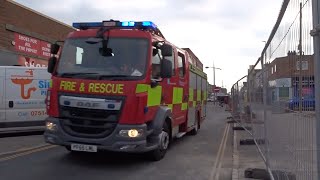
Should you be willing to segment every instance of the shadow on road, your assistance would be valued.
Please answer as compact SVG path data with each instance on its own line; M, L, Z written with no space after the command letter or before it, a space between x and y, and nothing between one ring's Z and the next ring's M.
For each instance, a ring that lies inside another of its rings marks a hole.
M59 159L56 161L63 161L64 164L69 164L97 168L105 168L110 167L115 168L119 168L123 169L125 167L141 165L145 165L149 164L156 163L149 160L146 153L127 153L115 152L103 151L95 153L75 152L70 152L61 147L56 148L62 148L66 153ZM194 136L187 135L179 139L174 139L171 144L165 158L168 158L171 150L184 143L188 143L186 142Z

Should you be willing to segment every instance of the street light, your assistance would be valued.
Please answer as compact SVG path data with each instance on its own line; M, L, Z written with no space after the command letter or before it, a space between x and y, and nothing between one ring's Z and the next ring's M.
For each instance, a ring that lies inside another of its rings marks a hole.
M211 67L207 67L209 66L205 67L206 69L211 68L213 68L213 84L215 87L215 69L222 70L221 68Z
M209 66L205 67L206 69L211 68L213 69L213 85L215 89L215 70L215 69L222 70L221 68L214 67L214 65L213 63L213 67L207 67ZM213 93L215 98L216 98L216 94L214 89L214 92ZM215 100L214 103L215 105Z

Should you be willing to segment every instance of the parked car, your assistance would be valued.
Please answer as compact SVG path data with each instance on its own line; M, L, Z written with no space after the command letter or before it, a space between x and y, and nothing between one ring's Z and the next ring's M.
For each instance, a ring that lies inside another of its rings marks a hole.
M302 109L305 110L311 110L309 109L314 110L315 108L315 99L312 97L308 97L306 98L302 98ZM297 97L294 98L289 100L288 104L288 108L291 110L298 110L299 108L299 98Z

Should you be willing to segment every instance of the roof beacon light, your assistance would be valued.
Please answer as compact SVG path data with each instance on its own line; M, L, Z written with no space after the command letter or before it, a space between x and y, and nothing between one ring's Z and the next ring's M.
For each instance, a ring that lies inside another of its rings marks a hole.
M79 29L97 28L100 27L112 27L119 28L123 27L130 28L130 27L135 28L145 27L154 28L154 29L158 27L152 22L150 21L125 21L119 22L121 21L116 21L110 20L112 21L94 22L81 22L73 23L73 27Z
M135 24L135 22L131 21L124 21L124 23L123 21L121 25L124 26L132 26L132 28Z
M149 26L155 28L157 27L153 22L149 21L143 21L142 24L142 26Z
M73 27L77 29L86 30L86 29L95 28L107 27L109 29L136 29L152 31L154 33L164 38L164 37L160 31L155 24L151 21L125 21L111 20L107 20L109 21L95 22L79 22L73 23Z

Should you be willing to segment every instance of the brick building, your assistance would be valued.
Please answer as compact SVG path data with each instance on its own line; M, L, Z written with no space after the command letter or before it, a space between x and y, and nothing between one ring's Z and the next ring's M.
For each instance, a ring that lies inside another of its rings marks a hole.
M267 64L268 72L268 77L270 92L269 97L271 97L273 101L278 101L291 99L299 96L299 87L300 65L300 56L295 52L288 52L287 56L274 59L272 62ZM301 59L302 68L301 72L302 80L302 97L314 97L314 62L313 55L302 55L302 61Z
M15 2L11 0L0 0L0 66L22 65L23 66L46 66L48 58L50 57L50 44L58 40L63 40L68 33L75 30L73 27L58 21Z

